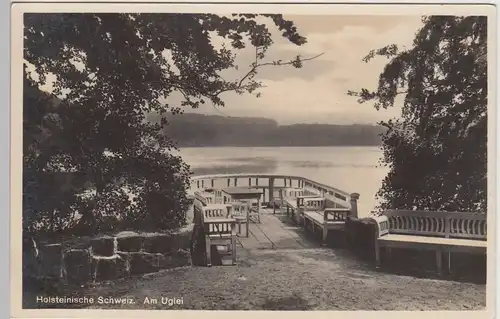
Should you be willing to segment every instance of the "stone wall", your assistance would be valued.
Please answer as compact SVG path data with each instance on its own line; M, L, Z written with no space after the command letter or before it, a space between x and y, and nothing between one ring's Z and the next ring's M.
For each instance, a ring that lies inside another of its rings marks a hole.
M59 243L44 244L40 243L36 244L36 249L26 250L23 262L32 273L27 275L41 279L55 279L64 283L80 285L92 282L110 280L140 274L150 273L165 269L191 265L190 244L193 226L191 225L171 233L147 233L123 232L113 235L106 235L94 237L81 237Z

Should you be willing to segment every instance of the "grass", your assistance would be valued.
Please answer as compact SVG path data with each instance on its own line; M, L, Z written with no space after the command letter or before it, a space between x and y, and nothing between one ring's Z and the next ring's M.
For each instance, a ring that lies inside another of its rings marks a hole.
M238 266L186 267L164 271L139 277L125 279L109 283L102 283L93 287L79 288L73 293L88 296L132 297L136 304L122 305L94 305L90 308L107 309L172 309L235 310L476 310L485 308L486 285L395 275L376 271L372 265L361 262L345 251L319 248L290 250L238 250ZM143 304L145 297L159 299L163 297L174 298L183 298L183 305Z

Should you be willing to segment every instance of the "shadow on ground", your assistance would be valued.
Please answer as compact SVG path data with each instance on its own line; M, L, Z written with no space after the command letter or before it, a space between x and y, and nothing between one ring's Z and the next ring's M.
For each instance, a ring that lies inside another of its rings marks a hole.
M446 273L448 254L443 254L443 268L444 272L443 277L439 277L437 273L435 254L433 251L418 251L406 249L392 249L390 260L386 254L382 254L382 264L381 271L398 275L412 276L418 278L429 278L447 280L466 283L486 284L487 278L487 260L486 256L462 253L455 253L451 254L451 273Z
M326 247L333 249L336 255L343 260L350 261L350 265L355 268L359 267L371 271L383 272L396 275L420 278L447 280L466 283L485 284L487 280L487 261L486 256L462 253L453 253L451 256L451 273L446 273L441 277L437 274L435 254L433 251L420 251L408 249L393 249L390 261L384 254L381 269L375 271L374 251L374 247L368 247L368 249L353 249L347 239L342 232L334 232L330 231L328 235ZM287 228L308 241L310 244L307 248L318 248L322 243L322 237L320 232L313 232L297 225L286 215L275 215ZM444 253L443 268L446 268L448 255ZM327 256L324 258L331 258L331 256Z
M311 307L307 301L307 300L297 294L292 294L294 295L284 297L268 298L261 306L263 310L275 310L279 311L288 310L299 310L303 311L305 310L309 310Z

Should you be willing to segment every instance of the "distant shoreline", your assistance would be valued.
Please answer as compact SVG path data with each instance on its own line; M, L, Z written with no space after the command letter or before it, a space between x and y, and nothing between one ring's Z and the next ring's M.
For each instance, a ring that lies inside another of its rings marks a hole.
M387 129L379 125L352 124L348 125L307 124L280 125L274 120L259 118L228 118L220 116L193 114L184 114L167 117L169 124L163 128L163 133L177 143L178 147L317 147L350 146L377 146L383 144L382 135Z

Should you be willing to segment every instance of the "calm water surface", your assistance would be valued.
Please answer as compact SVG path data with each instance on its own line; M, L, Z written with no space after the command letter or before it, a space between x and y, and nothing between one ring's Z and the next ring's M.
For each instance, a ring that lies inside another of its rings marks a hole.
M377 147L203 147L199 148L182 148L180 153L196 175L209 174L252 173L285 174L301 176L332 186L349 193L355 192L360 193L359 208L359 217L368 215L377 203L375 199L375 194L381 186L381 182L387 172L386 168L380 167L379 162L383 152Z

